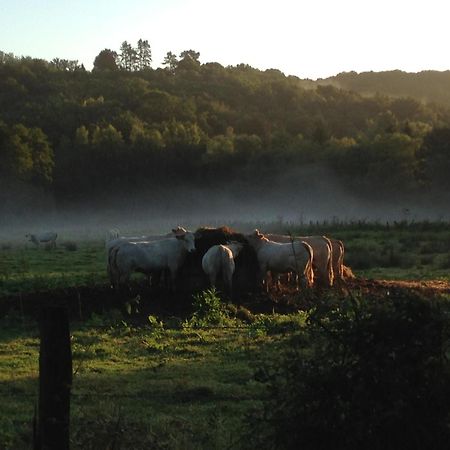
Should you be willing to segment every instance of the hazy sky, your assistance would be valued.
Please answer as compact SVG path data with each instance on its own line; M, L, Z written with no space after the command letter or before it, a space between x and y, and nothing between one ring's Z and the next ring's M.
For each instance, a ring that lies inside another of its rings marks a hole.
M450 28L448 24L450 5L446 0L171 0L0 0L0 50L20 56L30 56L50 60L56 57L77 60L90 70L96 55L105 48L118 51L122 42L126 40L134 46L139 38L149 41L153 54L153 67L159 66L168 50L178 55L183 50L192 49L200 52L200 62L218 62L224 66L245 63L260 69L276 68L288 75L294 75L304 78L323 78L345 71L376 71L398 69L413 72L424 70L450 70Z

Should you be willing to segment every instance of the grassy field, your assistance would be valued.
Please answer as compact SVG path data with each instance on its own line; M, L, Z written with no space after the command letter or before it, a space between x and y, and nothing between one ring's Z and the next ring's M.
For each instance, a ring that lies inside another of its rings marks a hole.
M123 321L119 312L112 311L108 316L95 316L83 323L72 324L73 378L71 413L71 432L72 448L104 449L109 448L150 448L193 449L236 448L243 429L243 421L248 412L259 407L265 395L262 385L254 381L255 368L283 345L287 336L304 325L304 315L262 317L247 325L238 320L228 319L219 326L199 328L199 322L168 323L151 316L147 325L131 326ZM35 323L8 318L2 320L0 330L0 395L2 402L0 417L0 449L30 448L32 432L31 423L38 390L38 360L39 344Z
M239 448L246 414L260 407L267 393L253 378L258 365L269 359L284 347L286 339L304 326L305 317L301 312L285 316L276 314L252 316L252 321L229 318L218 327L198 327L199 323L186 318L154 317L138 325L130 318L115 309L101 316L95 315L71 324L74 378L72 392L72 421L71 432L72 448L97 449L118 448L211 449ZM444 223L398 224L388 225L362 223L346 224L324 224L266 226L267 231L301 234L327 234L343 240L346 247L346 263L358 276L385 279L450 279L450 226ZM56 250L38 249L26 244L0 242L0 299L13 295L74 286L107 286L104 245L100 239L80 240L68 245L59 245ZM15 312L0 319L0 396L2 403L0 414L0 449L31 448L33 410L37 400L39 339L36 322Z
M48 250L44 248L37 248L29 244L12 244L4 243L0 248L0 297L5 295L37 291L39 290L73 286L105 284L107 280L106 271L106 260L104 244L100 240L96 241L86 241L73 243L76 249L68 249L61 244L54 250Z
M250 229L255 226L268 231L305 235L312 234L325 234L343 240L346 248L345 263L350 266L357 275L370 278L399 279L450 279L450 226L446 223L421 223L375 224L362 222L352 224L322 223L305 225L291 224L247 224L240 229ZM106 284L106 259L103 240L80 240L58 246L56 250L37 249L31 244L13 244L6 242L0 242L0 297L7 295L61 287L86 285L93 286Z

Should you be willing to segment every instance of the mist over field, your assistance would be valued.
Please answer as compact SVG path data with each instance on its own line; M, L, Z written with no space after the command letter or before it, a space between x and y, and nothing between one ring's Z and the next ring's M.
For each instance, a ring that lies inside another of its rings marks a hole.
M2 194L2 201L0 225L0 240L23 240L25 234L53 230L59 233L59 239L70 238L103 238L109 229L118 228L122 234L138 234L165 233L178 224L195 230L198 226L215 226L228 225L243 231L249 231L255 226L271 228L281 226L288 230L290 225L313 222L394 221L449 220L450 213L444 208L427 200L398 198L392 197L368 200L345 188L331 171L323 167L310 166L302 169L293 169L288 173L260 180L257 186L241 181L234 182L222 189L202 189L190 187L162 188L130 193L122 191L105 193L101 198L90 199L68 206L58 206L51 196L36 190L17 187L16 191ZM444 203L443 198L435 200Z

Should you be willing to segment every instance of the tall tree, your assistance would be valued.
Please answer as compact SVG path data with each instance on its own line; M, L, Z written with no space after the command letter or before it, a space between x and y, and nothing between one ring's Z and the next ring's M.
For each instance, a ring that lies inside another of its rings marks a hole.
M117 61L118 57L117 52L113 51L109 49L104 49L97 55L94 61L93 68L94 71L114 71L118 69Z
M169 72L173 74L174 73L176 69L178 64L178 60L175 54L170 51L169 50L166 55L162 64L167 67L164 68Z
M200 53L195 51L191 49L192 50L186 50L180 53L180 57L181 59L190 58L194 61L197 62L199 62Z
M126 41L121 44L119 58L120 66L123 70L130 71L134 70L136 68L137 54L136 50Z
M151 47L147 40L139 39L137 45L137 66L138 70L142 70L147 69L151 67L152 57Z
M199 62L200 53L193 50L186 50L182 52L181 51L180 56L181 60L178 63L177 69L182 69L188 71L197 70L200 66L200 60Z

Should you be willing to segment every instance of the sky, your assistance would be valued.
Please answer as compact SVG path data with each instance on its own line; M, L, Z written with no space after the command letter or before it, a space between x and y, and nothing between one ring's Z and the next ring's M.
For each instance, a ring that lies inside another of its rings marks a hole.
M139 39L149 40L153 57L152 67L159 67L168 51L179 55L181 51L190 49L200 52L200 63L217 62L225 66L243 63L262 70L274 68L287 74L310 79L325 78L344 72L384 71L397 69L412 72L450 69L450 28L447 23L450 6L446 0L194 0L0 0L0 50L19 56L29 56L50 61L54 58L77 60L91 70L96 55L105 48L117 51L124 40L135 46Z

